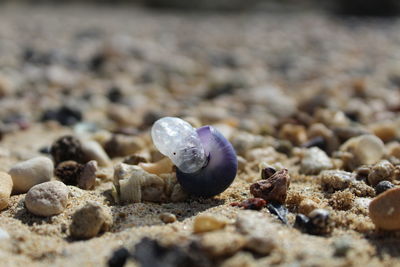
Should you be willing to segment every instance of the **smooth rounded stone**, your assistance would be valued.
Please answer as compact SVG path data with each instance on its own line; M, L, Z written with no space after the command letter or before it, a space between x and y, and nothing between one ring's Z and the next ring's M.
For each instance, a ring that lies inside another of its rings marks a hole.
M199 215L194 219L193 228L193 232L196 233L200 233L218 230L224 228L226 225L226 221L220 219L210 215Z
M88 201L85 205L77 210L72 216L72 222L70 226L70 233L73 238L80 239L88 239L93 237L97 235L101 232L107 231L111 228L113 221L112 216L109 211L100 204L96 202L92 201Z
M53 176L54 166L53 162L49 158L45 157L37 157L26 161L20 162L16 164L10 169L9 174L11 175L13 182L13 192L20 193L24 193L28 191L32 187L38 184L50 181Z
M0 172L0 211L8 207L9 206L10 196L12 191L13 183L11 176L7 173L3 172Z
M39 216L50 216L59 214L63 212L66 207L68 201L69 191L67 186L61 182L57 181L50 181L52 182L47 182L36 185L31 188L26 195L25 200L25 205L28 210L32 213Z
M10 237L7 231L1 228L0 229L0 241L9 239Z
M347 188L353 183L355 182L355 178L353 174L349 172L337 170L325 170L320 173L319 178L320 176L321 185L325 191L331 191L341 190Z
M81 143L81 147L87 161L88 160L96 160L100 166L109 166L111 162L110 163L110 159L107 154L103 148L98 142L91 140L82 140Z
M330 159L326 154L326 153L317 147L312 147L304 152L303 159L301 160L300 173L311 175L320 173L323 170L325 170L333 168L333 165Z
M162 219L160 220L167 224L168 223L172 223L176 221L177 219L175 215L171 213L166 212L161 214L160 214L159 218Z
M400 230L400 188L394 188L390 189L374 198L371 202L369 206L369 215L372 221L376 227L385 230Z
M124 157L137 153L145 147L146 145L145 141L140 137L138 136L127 136L119 134L116 134L111 137L104 145L105 149L107 153L110 157Z
M374 135L366 134L368 135L363 135L356 137L350 139L340 147L340 150L350 152L353 156L353 160L352 165L356 166L374 164L378 162L383 156L385 152L385 148L384 144L381 139Z
M367 179L369 184L372 186L376 186L379 182L384 181L392 181L394 177L393 176L394 167L390 162L386 160L382 160L373 166L371 169Z

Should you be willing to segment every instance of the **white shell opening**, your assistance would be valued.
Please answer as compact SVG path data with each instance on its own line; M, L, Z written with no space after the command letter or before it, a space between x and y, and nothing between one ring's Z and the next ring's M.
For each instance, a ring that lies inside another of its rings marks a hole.
M151 131L152 140L157 149L164 155L170 158L172 162L176 165L179 170L185 173L193 173L205 166L207 159L205 152L195 128L194 128L187 122L181 119L174 117L165 117L156 121L153 125Z

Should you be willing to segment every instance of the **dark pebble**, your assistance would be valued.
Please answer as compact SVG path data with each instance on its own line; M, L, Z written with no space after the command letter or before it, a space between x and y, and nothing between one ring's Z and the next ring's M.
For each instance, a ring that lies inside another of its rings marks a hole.
M290 182L290 177L286 168L277 172L267 179L257 181L250 186L250 191L253 196L257 198L261 198L269 202L270 201L283 204L285 202L287 195L287 190L289 186Z
M130 255L129 251L125 248L122 247L114 251L111 257L108 261L108 266L111 267L123 267L130 256Z
M384 180L384 181L379 182L375 187L376 196L377 195L378 195L390 189L395 187L394 184L393 184L389 181Z
M268 203L266 207L270 213L276 215L277 217L282 223L287 224L287 217L288 211L286 207L282 204L281 203L271 202L272 203Z
M327 151L327 144L325 140L322 136L318 136L311 139L302 145L302 147L308 148L313 147L317 147L324 151Z
M56 166L60 163L66 161L72 160L79 163L85 163L84 160L85 157L80 142L75 136L63 136L56 140L52 145L50 151Z
M81 111L75 108L67 106L63 106L57 109L46 110L42 115L40 120L43 121L47 121L52 120L57 121L62 125L66 126L70 126L82 121L83 117Z
M316 235L325 235L329 234L331 230L331 226L330 215L328 211L324 209L316 209L310 213L308 217L306 215L300 214L297 215L295 220L294 227L305 233Z
M84 169L84 165L78 163L74 161L64 161L59 164L56 168L54 172L54 173L64 184L68 185L72 185L76 186L81 175Z
M124 97L122 92L121 91L118 87L112 87L108 90L107 94L107 98L108 98L110 102L115 103L120 103Z

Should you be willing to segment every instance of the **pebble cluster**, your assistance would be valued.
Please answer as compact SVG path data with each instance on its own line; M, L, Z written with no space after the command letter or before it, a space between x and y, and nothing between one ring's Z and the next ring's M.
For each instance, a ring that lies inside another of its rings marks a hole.
M97 265L122 266L129 263L147 266L259 266L282 265L292 266L347 265L395 265L400 251L391 243L400 230L400 135L398 114L400 110L400 65L394 58L398 53L398 23L334 20L318 15L309 16L249 15L239 16L204 14L208 18L166 13L155 16L148 11L96 10L97 15L88 18L77 9L77 20L67 11L60 18L45 9L46 17L36 10L13 17L13 11L0 11L0 73L0 248L6 265L13 261L21 265L36 262L53 265ZM151 140L150 129L154 122L165 116L175 116L183 119L196 128L210 124L230 141L238 156L238 172L233 184L225 191L210 199L194 197L184 191L176 177L176 166L158 151ZM6 29L21 29L22 35Z

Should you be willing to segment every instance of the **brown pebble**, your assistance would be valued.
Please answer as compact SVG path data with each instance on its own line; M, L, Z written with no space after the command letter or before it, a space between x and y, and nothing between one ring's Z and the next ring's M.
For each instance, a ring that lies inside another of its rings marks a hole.
M91 160L83 166L83 169L78 179L78 187L85 190L89 190L94 188L96 180L96 172L98 168L97 163L97 161L93 160Z
M215 231L213 232L207 233L202 236L200 240L200 246L202 250L212 257L218 257L232 255L238 251L243 248L246 243L246 239L242 235L232 232Z
M65 184L68 185L72 185L76 186L78 182L78 180L84 168L84 165L71 160L67 161L65 161L60 163L56 168L54 172L57 177Z
M80 163L84 163L84 154L82 149L81 142L76 137L67 135L69 136L63 136L56 140L52 145L50 151L53 158L56 166L60 163L66 161L72 160L77 162Z
M160 220L167 224L168 223L172 223L176 221L177 219L175 215L171 213L165 212L167 213L165 213L160 214L159 218L162 219Z
M394 188L390 189L379 195L374 199L371 202L369 206L369 215L376 227L385 230L400 230L400 188Z
M290 182L290 177L286 168L277 172L269 178L265 180L260 180L250 186L250 190L251 194L255 196L263 199L267 201L274 201L280 203L284 203L286 199L287 194L287 190L289 186Z
M70 232L71 236L77 239L86 239L91 238L95 236L101 232L108 231L112 225L113 221L111 214L103 206L96 202L92 201L88 201L85 205L76 211L72 216L72 222L70 226Z
M249 198L240 203L233 203L230 205L241 207L245 209L256 210L260 210L264 207L266 206L266 202L264 199L260 198Z

